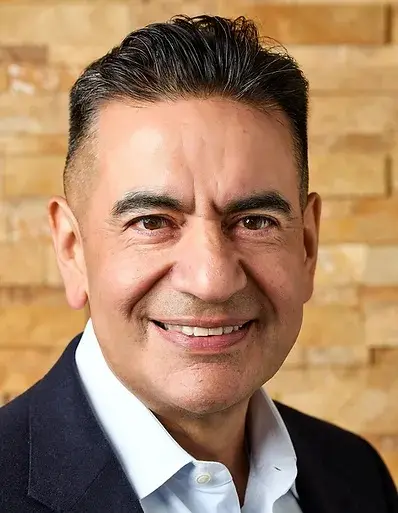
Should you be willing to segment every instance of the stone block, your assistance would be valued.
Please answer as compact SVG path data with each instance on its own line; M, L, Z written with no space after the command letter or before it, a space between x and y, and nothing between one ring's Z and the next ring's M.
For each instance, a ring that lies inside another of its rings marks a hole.
M358 289L355 285L335 286L331 285L321 286L317 283L314 289L313 296L308 304L317 306L334 305L347 306L351 307L359 305Z
M14 45L0 45L0 64L28 63L43 64L48 60L48 48L43 45L23 45L18 44Z
M337 424L346 429L359 433L383 433L387 435L396 435L396 428L398 421L398 410L396 406L396 399L398 392L398 374L394 365L379 365L360 368L347 368L343 369L322 367L323 368L287 369L282 368L265 387L273 397L304 412Z
M387 285L385 286L361 286L358 288L359 302L362 305L366 304L378 306L381 303L385 303L398 302L398 286L391 286Z
M354 398L356 393L360 393L364 383L364 370L358 369L317 368L289 369L282 367L270 381L266 384L265 388L273 398L310 415L330 421L340 423L341 411L345 404ZM353 429L354 425L345 425L349 429ZM359 427L357 422L354 427Z
M185 14L189 16L194 16L204 14L220 14L220 4L219 0L136 0L131 0L132 22L133 29L139 28L154 22L162 22L167 20L173 16L180 14ZM229 14L229 5L223 14Z
M309 125L309 137L311 142L313 137L323 137L330 140L342 139L348 137L379 137L383 134L393 133L398 130L398 100L397 95L385 96L372 96L361 94L347 96L312 95Z
M62 180L62 176L64 164L64 158L57 155L49 155L45 156L6 156L4 165L5 195L8 198L32 197L37 196L49 196L55 194L62 194L63 189Z
M381 94L397 92L398 86L398 46L394 45L372 46L353 46L349 45L335 46L319 46L291 45L288 49L298 62L308 79L310 84L311 93L324 92L336 93L338 94L352 92L365 92Z
M8 236L8 231L7 212L6 206L0 197L0 244L6 241Z
M383 433L387 435L394 435L396 432L396 424L398 413L396 406L396 395L398 390L396 369L391 365L365 369L364 374L363 388L357 396L352 396L352 401L340 410L340 422L344 425L353 426L353 429L358 432Z
M394 0L393 5L391 11L391 22L392 26L391 35L392 40L394 43L398 43L398 5L397 5Z
M357 345L348 346L344 345L339 346L337 345L321 347L308 347L305 352L305 361L308 366L315 367L328 367L353 368L363 366L370 362L370 354L364 343L362 345L361 340L357 340Z
M43 241L49 241L51 237L47 213L47 207L48 199L43 199L36 198L32 199L25 199L13 201L7 205L8 235L9 239L14 241L29 240L35 241L38 243L43 243Z
M367 253L366 264L362 280L362 284L370 286L398 286L398 246L389 246L381 246L369 247Z
M364 344L358 343L353 345L313 346L305 346L299 339L283 364L283 369L314 368L321 367L327 369L334 368L343 369L360 368L370 363L372 352Z
M33 96L14 92L0 93L0 136L9 135L14 133L55 134L66 134L68 130L68 94L64 93L54 94L51 93Z
M0 244L0 282L2 287L8 286L39 285L45 282L45 254L43 246L33 241L21 241L17 242L4 242Z
M3 201L4 197L4 178L3 180L4 174L4 158L2 154L1 153L1 147L0 150L0 202Z
M398 196L398 131L397 135L394 139L394 147L390 155L391 157L390 166L391 193L395 196Z
M367 347L372 348L398 348L398 286L394 287L386 286L388 287L364 287L360 292L360 300L365 322L365 339Z
M5 92L8 87L8 76L7 71L4 67L0 67L0 93Z
M62 351L61 347L46 349L32 349L14 348L0 348L0 406L20 394L26 390L44 376L56 361L60 355Z
M302 329L299 336L300 344L304 347L319 347L331 349L335 347L358 346L364 346L364 336L363 325L359 309L354 307L331 305L323 306L307 305L304 310L304 317Z
M23 93L31 95L45 93L69 92L79 74L82 70L68 66L41 66L30 64L9 64L7 71L7 78L10 90L16 93Z
M372 349L371 348L372 358L375 366L384 365L388 365L395 366L396 369L398 365L398 348L393 348L377 347Z
M326 245L319 247L319 252L316 275L315 279L317 287L323 288L352 286L356 284L360 284L363 277L367 262L367 246L363 244L341 244L333 246Z
M366 134L362 133L327 133L319 134L313 133L309 141L309 146L310 154L335 153L346 153L350 152L361 153L365 155L370 155L383 153L386 154L392 151L397 147L395 138L393 132L382 132L378 133L370 133Z
M232 3L226 0L220 0L222 12L233 16L246 15L258 22L263 35L274 38L284 44L327 44L331 45L346 44L381 44L386 42L387 10L383 4L358 4L354 5L338 3L330 4L323 4L310 3L302 4L292 3L288 4L266 3L260 3L253 1L236 0Z
M69 66L82 72L85 67L104 55L110 50L110 47L105 40L102 44L100 41L95 44L88 40L85 45L59 44L50 46L48 52L48 60L50 65L63 66ZM134 30L131 26L129 30Z
M16 348L47 348L64 347L70 339L84 329L85 321L85 310L78 311L72 310L67 304L63 290L37 288L33 288L24 295L14 297L6 290L1 292L0 331L0 346Z
M66 156L68 143L68 139L67 134L16 134L0 133L0 152L9 155L27 155L31 156L54 155Z
M327 286L341 286L359 284L367 286L398 286L398 246L394 245L390 246L370 246L358 244L342 244L337 246L321 246L319 250L319 254L316 278L317 286L323 287Z
M298 5L311 3L312 4L325 4L330 5L331 3L336 4L346 4L348 0L333 0L333 2L330 0L313 0L310 2L307 0L260 0L260 2L268 2L274 4L293 4ZM380 4L384 5L387 3L386 0L350 0L350 5L365 4L373 4L371 5ZM387 4L397 4L398 0L389 0ZM35 0L38 1L43 1L41 0ZM254 0L250 0L251 2Z
M317 191L325 198L336 197L371 196L383 195L387 192L386 169L386 156L383 154L372 154L364 155L360 153L351 152L340 154L311 154L309 161L310 169L310 185L311 189Z
M16 45L21 44L21 37L25 45L58 45L56 44L83 46L89 41L93 44L99 42L110 47L117 43L130 30L130 9L127 2L113 1L109 3L97 2L64 2L48 3L38 2L0 4L0 30L3 45Z
M297 341L288 355L284 363L283 364L284 368L299 368L304 367L306 363L305 354L305 349L301 343Z
M398 244L398 224L390 221L394 219L398 219L398 197L391 198L361 198L349 200L323 200L320 239L322 244L355 243L365 243L374 245L383 244Z

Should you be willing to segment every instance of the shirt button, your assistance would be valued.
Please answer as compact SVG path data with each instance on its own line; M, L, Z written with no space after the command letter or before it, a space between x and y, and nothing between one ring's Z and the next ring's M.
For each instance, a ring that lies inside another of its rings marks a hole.
M207 473L204 473L197 476L196 480L198 484L205 484L209 483L211 479L211 475Z

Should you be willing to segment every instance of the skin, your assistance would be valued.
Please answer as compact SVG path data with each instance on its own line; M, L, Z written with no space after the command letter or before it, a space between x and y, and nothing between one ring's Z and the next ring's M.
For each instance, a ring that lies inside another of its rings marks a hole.
M49 217L55 249L70 306L79 310L89 301L93 325L106 360L116 376L154 412L180 445L198 459L222 462L229 468L243 504L249 468L244 449L245 420L250 397L277 372L294 344L302 324L303 306L311 297L316 263L321 202L317 193L310 194L305 212L300 209L297 168L287 119L280 113L268 115L238 103L221 99L193 99L138 107L121 103L109 103L100 113L96 134L96 175L84 215L77 220L65 198L53 197L49 204ZM164 339L149 319L236 317L255 320L243 341L218 354L183 349ZM130 192L139 190L167 194L182 202L183 211L162 207L129 211L120 216L112 215L115 205ZM277 193L290 206L290 215L272 205L233 213L226 212L224 207L231 202L260 192ZM144 222L134 220L147 215L156 216Z

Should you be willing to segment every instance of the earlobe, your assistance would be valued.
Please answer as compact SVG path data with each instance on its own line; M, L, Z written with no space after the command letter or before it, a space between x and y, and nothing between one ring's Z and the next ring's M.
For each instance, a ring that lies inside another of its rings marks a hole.
M82 244L82 240L78 223L66 200L59 196L51 198L48 207L48 217L58 266L63 279L67 299L70 306L75 309L81 309L86 305L88 296L86 270Z

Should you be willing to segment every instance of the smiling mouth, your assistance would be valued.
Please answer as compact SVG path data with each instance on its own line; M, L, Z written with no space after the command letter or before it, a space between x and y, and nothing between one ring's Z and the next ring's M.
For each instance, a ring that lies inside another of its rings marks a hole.
M152 322L162 329L169 332L178 332L191 337L206 337L226 335L230 334L236 331L244 330L250 326L253 322L252 320L240 325L236 325L213 327L209 328L205 327L192 326L188 326L172 324L168 324L158 321L153 320Z

